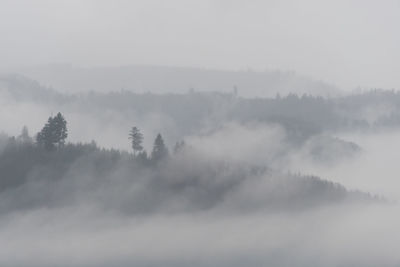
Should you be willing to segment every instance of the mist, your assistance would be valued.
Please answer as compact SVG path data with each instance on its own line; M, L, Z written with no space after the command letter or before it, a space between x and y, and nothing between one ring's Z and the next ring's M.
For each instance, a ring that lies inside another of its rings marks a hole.
M1 89L3 132L1 144L0 171L2 175L0 197L2 265L10 266L143 266L255 266L264 265L287 266L397 266L399 259L394 252L399 238L397 234L399 193L396 172L395 147L400 132L394 119L398 113L396 92L377 91L333 98L285 96L270 98L242 98L233 93L191 92L180 94L134 94L129 92L64 94L20 76L4 76ZM47 151L31 141L23 141L19 131L26 124L33 139L55 110L63 112L68 122L69 143L55 151ZM150 153L155 135L159 132L163 134L170 156L159 162L132 156L127 132L132 125L139 125L144 135L143 147ZM172 145L183 140L184 145L175 150ZM266 106L271 117L265 117L262 110Z
M398 151L400 147L400 78L396 71L400 57L398 29L400 4L396 1L303 1L181 0L159 1L56 0L18 1L0 0L0 266L91 266L171 266L234 266L399 266L400 183L398 179Z
M300 3L291 0L279 1L239 1L212 0L204 1L189 1L175 0L166 2L154 0L148 1L95 1L91 0L75 1L16 1L2 0L0 28L2 68L6 70L29 66L57 63L68 63L78 66L86 67L140 65L185 66L213 69L240 70L254 69L259 70L271 69L290 70L351 90L358 86L372 88L398 88L400 83L397 73L399 59L397 30L399 5L397 1L391 0L378 3L374 1L325 1L307 0Z

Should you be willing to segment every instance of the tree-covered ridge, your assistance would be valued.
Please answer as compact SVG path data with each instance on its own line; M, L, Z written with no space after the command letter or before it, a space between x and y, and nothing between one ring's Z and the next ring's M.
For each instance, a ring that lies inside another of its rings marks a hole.
M158 94L146 93L140 94L118 89L112 93L92 93L76 95L65 95L48 88L41 87L38 83L19 76L5 76L0 78L0 92L6 90L19 102L32 102L53 108L57 107L65 112L77 112L97 117L106 116L111 112L117 114L121 120L129 120L133 117L143 121L154 114L161 114L176 127L176 132L183 136L197 132L207 127L218 125L225 121L234 121L242 123L256 122L265 123L273 123L281 125L288 131L294 141L304 141L310 136L328 131L379 129L383 128L400 126L400 93L396 91L376 90L339 97L330 98L317 96L290 94L268 98L244 98L237 95L234 90L232 93L200 92L192 91L182 94Z
M197 150L183 141L187 135L209 136L221 129L226 122L236 125L278 125L285 130L281 131L284 147L276 153L287 154L293 152L293 147L313 159L332 163L338 158L350 156L361 149L355 144L335 138L325 133L332 131L362 129L383 126L377 122L389 114L400 114L400 98L397 92L376 91L359 95L336 98L326 98L292 94L270 98L245 99L234 93L196 93L155 95L151 94L137 94L126 91L111 93L92 93L67 97L57 92L44 102L39 97L52 89L41 90L39 85L31 86L27 85L20 91L18 83L0 88L10 92L26 92L26 97L20 98L12 93L7 95L15 98L16 103L39 103L41 107L49 105L52 112L56 108L63 112L50 117L36 135L31 137L26 127L18 137L0 137L0 210L4 211L34 207L65 205L78 205L82 203L96 203L103 208L131 213L147 213L158 210L174 212L208 210L221 207L225 210L259 210L298 209L341 202L349 199L365 201L375 200L370 195L358 192L350 192L340 185L312 176L293 175L271 168L268 161L258 164L247 162L238 162L222 157L211 157L210 153ZM66 118L71 113L79 114L80 118L88 114L91 119L101 118L101 130L107 128L107 115L114 113L124 127L123 140L131 148L133 153L98 147L95 142L84 144L65 142L71 133ZM149 135L137 126L151 118L151 114L162 114L155 122L160 123L167 121L178 138L165 138L159 133L168 134L168 129L161 128ZM367 110L378 103L369 100L376 93L379 104L392 103L391 108L373 120L367 120ZM265 154L270 154L273 159L272 151L261 151ZM176 142L173 149L167 141ZM241 142L252 141L242 137Z
M365 193L348 191L343 186L312 176L306 176L283 173L265 167L222 160L210 160L207 156L181 142L177 143L174 153L170 154L161 134L157 135L151 155L147 158L147 153L143 152L137 154L99 148L94 142L90 144L67 144L49 149L32 141L25 129L19 137L3 138L0 142L3 148L0 154L0 213L23 209L46 207L50 208L62 205L79 205L79 203L91 203L106 210L137 214L145 214L155 212L191 212L220 209L233 212L241 210L248 212L283 210L301 210L317 206L337 203L345 201L374 201L378 200ZM248 187L258 189L249 195Z
M233 94L215 93L197 93L157 95L153 94L138 94L125 91L105 94L95 93L84 96L75 102L74 106L78 106L83 113L92 114L101 114L106 110L115 112L126 118L135 117L139 120L144 120L153 114L161 114L173 123L177 133L181 136L194 134L206 129L216 128L226 121L244 124L251 123L274 124L282 126L288 134L288 141L294 143L302 143L312 136L330 132L362 130L366 131L400 127L400 93L391 91L382 91L378 90L360 94L334 98L315 97L310 95L299 96L294 94L272 98L258 98L250 99L237 97Z

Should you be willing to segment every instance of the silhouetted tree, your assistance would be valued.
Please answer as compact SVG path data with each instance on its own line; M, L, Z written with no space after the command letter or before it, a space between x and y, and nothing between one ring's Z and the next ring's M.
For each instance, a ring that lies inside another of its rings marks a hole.
M48 121L42 129L37 135L36 138L37 144L44 147L48 150L50 150L54 149L54 142L55 144L54 135L51 133L53 132L52 127L53 123L53 118L49 116Z
M67 125L67 123L65 119L61 113L59 112L54 118L53 120L56 138L56 143L57 143L59 147L64 145L65 144L65 140L68 136Z
M129 139L131 139L131 145L134 152L134 156L136 157L136 152L139 152L143 150L142 141L143 143L143 135L137 127L133 127L130 131L129 135Z
M161 135L162 134L158 134L154 142L153 150L152 151L151 155L151 159L156 162L168 156L168 150Z
M59 147L63 146L68 135L67 128L67 123L62 114L58 113L55 117L49 117L48 121L42 129L36 136L36 140L38 144L44 147L48 150L52 150L55 149L56 145Z

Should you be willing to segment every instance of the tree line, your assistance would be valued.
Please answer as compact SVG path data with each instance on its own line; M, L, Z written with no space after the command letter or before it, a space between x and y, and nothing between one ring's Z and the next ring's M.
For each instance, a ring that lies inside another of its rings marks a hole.
M148 156L142 145L143 143L144 136L143 135L140 131L138 127L134 126L129 132L129 138L131 141L131 145L133 152L134 157L139 159L144 160L148 159ZM150 159L154 161L158 161L162 159L167 157L169 155L169 151L160 133L159 132L154 141L153 148L150 157Z
M53 151L64 147L68 134L67 122L64 116L59 112L54 116L50 116L40 132L37 133L35 137L36 145L48 151ZM131 142L131 146L134 158L142 160L151 160L156 162L169 156L169 151L161 134L159 132L154 140L153 149L149 157L143 146L144 137L138 127L134 126L129 132L128 138ZM18 139L25 143L32 143L33 139L29 135L28 129L25 125ZM175 153L184 146L184 142L177 142L174 148Z

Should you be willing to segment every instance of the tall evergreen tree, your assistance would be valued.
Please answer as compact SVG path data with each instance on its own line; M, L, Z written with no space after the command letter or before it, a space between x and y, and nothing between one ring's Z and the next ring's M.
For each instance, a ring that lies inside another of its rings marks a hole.
M52 124L53 118L51 117L49 117L47 122L40 132L37 134L36 139L38 145L42 146L48 150L52 150L55 148L54 143L54 138L52 134Z
M143 150L142 141L143 143L143 135L137 127L132 127L132 128L129 133L129 139L131 139L131 145L134 152L134 156L136 157L136 152L139 152Z
M48 121L39 133L37 134L36 139L37 143L42 146L48 150L53 150L56 148L56 144L59 147L63 146L68 135L67 128L67 123L62 114L58 113L55 117L49 117Z
M56 142L59 147L64 145L65 143L65 139L68 137L67 124L66 120L60 112L58 112L58 114L53 118L53 122L54 126L53 125Z
M168 156L168 150L161 135L162 134L158 134L154 142L154 143L153 149L151 155L151 159L156 162Z

